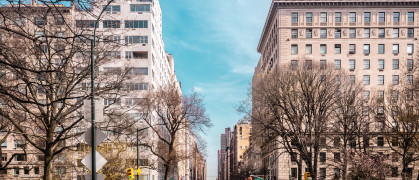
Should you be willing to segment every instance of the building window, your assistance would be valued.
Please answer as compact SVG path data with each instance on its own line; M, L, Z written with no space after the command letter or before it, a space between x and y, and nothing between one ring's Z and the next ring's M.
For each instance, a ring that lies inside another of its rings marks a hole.
M130 91L144 90L148 90L148 83L129 83L125 86L127 86L127 90ZM118 98L119 99L119 103L120 103L120 99Z
M413 54L413 44L408 44L407 47L407 53L409 54Z
M325 68L326 70L327 65L326 60L320 60L320 69L324 70Z
M39 171L40 173L39 167L34 167L34 174L39 175L40 174Z
M26 161L27 159L26 155L24 154L16 154L15 159L13 160L18 161Z
M378 44L378 54L384 54L384 51L385 47L384 49L385 45L383 44Z
M306 38L312 38L312 29L306 29Z
M400 20L400 13L398 12L393 12L393 23L398 23Z
M371 13L369 12L364 12L364 21L365 23L369 23L371 18Z
M293 39L298 38L298 29L292 29L291 34L291 35Z
M148 21L146 20L126 20L125 23L125 28L148 28Z
M377 146L381 146L380 147L384 146L384 138L382 137L377 137Z
M407 33L407 37L409 38L413 38L414 36L414 29L412 28L408 28Z
M341 44L335 44L334 47L334 53L337 54L341 54Z
M384 75L378 75L378 85L383 85L384 83Z
M323 28L321 29L320 30L320 38L327 38L327 29Z
M320 54L326 54L327 52L327 48L326 44L321 44L320 47Z
M370 52L370 44L364 44L364 48L363 53L365 54L369 54Z
M310 44L306 44L306 54L312 54L312 45Z
M334 68L337 69L341 69L341 60L334 60Z
M356 22L356 13L354 12L350 12L349 16L349 20L351 24L352 23Z
M7 141L5 141L1 144L1 148L7 148Z
M335 12L335 22L340 23L341 21L342 13L340 12Z
M291 45L291 54L298 54L298 45Z
M356 45L354 44L349 44L349 54L355 54L356 50Z
M384 68L384 59L379 59L378 62L378 68L379 70L383 70Z
M148 75L148 68L146 67L128 67L126 68L127 74L128 75Z
M339 147L340 145L340 138L338 137L334 137L334 142L333 140L334 147Z
M355 80L355 75L349 75L349 82L353 84L354 84L356 79Z
M391 170L391 177L398 177L398 167L392 167Z
M290 68L293 70L296 70L298 66L298 64L297 60L291 60L291 64Z
M381 100L385 99L384 98L384 91L378 91L377 94L377 98Z
M355 28L351 28L350 30L349 28L349 38L356 38L356 29Z
M118 20L107 20L103 21L103 28L120 28L120 21Z
M370 99L370 91L366 90L364 91L363 92L363 99L366 100Z
M407 62L407 70L411 71L412 69L413 71L413 59L408 59Z
M326 23L327 21L327 13L325 12L321 12L320 15L320 22L322 23Z
M307 12L306 15L306 21L307 23L311 23L312 21L312 12Z
M368 75L364 75L363 78L363 84L365 85L369 85L370 83L370 76Z
M114 12L115 13L120 12L120 6L119 5L117 6L107 6L106 9L103 10L106 12Z
M334 168L334 172L333 179L340 179L340 169L338 168Z
M413 75L407 75L407 84L411 85L412 83L413 85Z
M368 59L364 59L363 62L363 68L366 69L370 69L370 60Z
M364 31L364 38L370 38L370 29L369 28L365 28Z
M393 69L399 69L399 60L397 59L393 59L392 61L392 65Z
M399 29L397 28L393 28L393 38L399 38Z
M341 38L341 29L339 28L335 28L335 38Z
M8 161L7 156L7 154L6 153L2 153L2 161L7 162Z
M363 106L362 108L362 112L363 116L368 116L369 114L369 107L367 106Z
M385 12L379 12L379 23L384 23L385 21Z
M46 25L47 22L45 18L41 17L35 17L34 20L34 24L38 26L41 26Z
M356 60L353 59L349 60L349 68L350 70L354 70L355 68L355 61Z
M399 44L393 44L393 54L398 54L399 52Z
M340 162L341 161L340 154L341 153L335 152L334 155L334 161L336 162Z
M27 145L25 145L25 141L21 140L14 140L14 148L23 148Z
M408 22L412 22L413 24L414 20L414 12L408 12Z
M148 36L126 36L125 39L125 44L147 44L148 42Z
M296 12L292 12L291 15L292 19L292 23L298 23L298 13Z
M130 7L130 11L133 12L150 12L151 6L150 4L131 4Z
M399 83L399 75L392 75L392 84L394 85L398 85Z
M24 173L25 175L29 175L30 169L29 167L24 167Z
M380 28L379 30L378 28L378 37L381 38L385 38L385 29L384 28Z
M319 175L320 179L326 179L326 168L320 168L320 174Z
M13 175L18 176L19 174L19 167L14 167L13 170Z
M297 178L297 168L291 168L291 177L296 178Z
M326 152L320 152L319 156L320 154L319 161L323 163L326 162Z

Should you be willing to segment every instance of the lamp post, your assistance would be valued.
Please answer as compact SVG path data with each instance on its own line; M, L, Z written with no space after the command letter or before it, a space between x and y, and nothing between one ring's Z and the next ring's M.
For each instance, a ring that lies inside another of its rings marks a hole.
M100 19L104 11L109 5L114 0L110 0L106 5L101 11L95 22L95 24L93 34L93 38L91 41L91 51L90 55L91 65L91 95L90 93L91 101L91 116L92 138L91 136L92 140L91 139L92 145L92 180L96 180L97 179L96 168L96 134L95 127L96 129L95 120L95 112L94 91L95 90L94 83L94 51L96 39L96 32L99 22Z
M141 131L150 128L148 127L145 128L139 129L136 130L136 137L137 153L137 163L136 161L137 165L137 171L139 167L139 131ZM136 179L137 180L139 180L139 175L137 172Z

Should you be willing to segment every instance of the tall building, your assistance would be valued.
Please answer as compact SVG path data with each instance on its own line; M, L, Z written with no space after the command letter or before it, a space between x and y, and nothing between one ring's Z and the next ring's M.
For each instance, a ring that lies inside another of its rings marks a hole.
M328 0L323 1L315 0L273 0L264 27L257 49L261 56L256 68L254 77L287 68L308 64L315 62L321 65L331 64L336 69L346 69L350 77L360 80L365 87L364 96L381 95L389 85L396 85L403 80L409 82L413 80L413 74L403 74L402 70L410 69L417 62L418 50L419 2L412 0L369 0L365 1L357 0L348 1ZM278 144L268 142L262 146L262 157L267 179L296 179L298 170L295 162L281 148ZM389 147L391 143L383 143L383 134L377 133L367 141L372 152L390 155L391 151ZM327 179L338 178L339 170L323 165L319 165L318 176ZM417 163L409 166L410 176L417 177L419 168ZM322 151L321 156L333 158L339 158L339 154L328 151ZM400 178L401 167L393 167L392 173L393 178ZM380 121L374 123L374 127L380 126Z
M130 118L137 119L143 115L137 112L134 107L142 98L145 92L171 85L175 86L181 94L180 83L177 79L174 68L174 60L172 55L166 53L162 36L162 13L158 0L114 0L104 12L103 17L97 26L98 38L104 41L108 40L121 45L109 48L109 52L103 52L113 60L102 65L96 70L99 74L126 71L127 75L131 77L126 83L126 91L117 97L101 97L100 101L106 106L118 105L124 110ZM32 152L27 156L19 148L23 146L24 141L16 135L10 135L2 145L2 159L5 160L13 154L20 153L14 158L9 166L13 168L1 172L0 178L13 179L17 178L28 179L39 179L43 172L42 165L43 157ZM108 1L97 1L95 5L88 11L81 10L73 4L69 7L62 7L64 16L69 16L66 20L73 30L85 32L86 37L90 36L94 26L95 16L91 16L101 10ZM161 169L162 165L157 156L155 156L145 148L140 148L142 152L140 156L140 165L157 168L144 168L140 179L158 180L164 178ZM61 174L68 179L77 179L82 177L86 171L73 170L78 168L83 169L79 164L83 156L73 155L67 157L67 161L77 161L77 167L67 167L63 165L54 169L55 173ZM49 15L47 22L41 22L42 18L35 19L23 18L18 19L25 26L40 26L60 21ZM128 148L129 159L126 159L125 164L135 164L132 158L136 153L135 148ZM35 0L26 7L44 9L45 5L38 4ZM143 134L149 134L150 140L157 140L151 130L143 130ZM143 128L146 124L138 122L133 125L137 128ZM87 80L81 89L86 91L89 84ZM200 156L200 168L206 161ZM58 27L57 33L64 31L65 27ZM74 131L80 132L85 131L85 126ZM75 55L75 58L84 57L81 53ZM39 32L39 36L46 36L45 32ZM75 39L75 43L81 43L81 39ZM203 169L199 169L199 174L204 174ZM5 24L2 17L0 26ZM2 11L12 7L2 7ZM66 31L60 35L65 36ZM61 63L56 60L56 64Z
M225 133L223 134L221 134L221 140L220 159L218 166L219 171L218 173L220 177L220 180L229 180L230 178L230 145L232 134L232 132L230 128L225 128Z

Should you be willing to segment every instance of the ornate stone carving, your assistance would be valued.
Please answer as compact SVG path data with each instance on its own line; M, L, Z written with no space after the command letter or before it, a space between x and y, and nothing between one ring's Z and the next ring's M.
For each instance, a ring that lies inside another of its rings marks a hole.
M303 37L303 32L304 34L303 30L300 30L299 32L301 37L302 35Z
M329 29L328 32L329 36L332 36L332 30Z
M314 35L317 36L318 34L318 30L316 28L314 31Z
M401 35L404 36L405 34L405 30L403 28L401 31Z
M390 30L385 31L387 32L387 35L390 35Z
M347 32L345 28L343 31L343 35L346 36L347 34Z
M374 28L372 31L372 35L375 36L376 34L376 30Z
M361 32L362 33L360 29L359 28L357 32L358 36L361 36Z

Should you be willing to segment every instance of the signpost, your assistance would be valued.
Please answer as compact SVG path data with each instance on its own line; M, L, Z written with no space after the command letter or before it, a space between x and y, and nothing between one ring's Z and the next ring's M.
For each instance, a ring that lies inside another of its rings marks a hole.
M107 162L105 158L101 156L99 152L95 151L95 162L92 161L93 157L93 152L91 152L81 161L83 165L84 165L93 173L97 173L92 171L97 171L101 169ZM88 144L93 147L95 147L102 143L107 137L106 136L101 130L96 127L95 128L95 132L96 136L94 145L92 145L92 127L88 129L87 129L85 133L82 135L82 139ZM104 175L97 174L97 177L96 175L97 180L104 180ZM85 175L85 179L93 179L91 175Z

